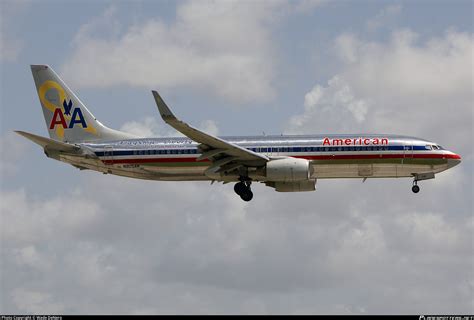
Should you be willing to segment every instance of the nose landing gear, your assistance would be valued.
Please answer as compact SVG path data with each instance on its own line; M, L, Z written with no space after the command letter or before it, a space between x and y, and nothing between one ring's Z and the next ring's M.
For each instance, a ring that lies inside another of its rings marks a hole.
M415 174L412 174L414 178L413 182L412 191L413 193L417 193L420 191L420 187L417 185L418 181L424 180L433 179L435 178L435 174L431 172L427 173Z
M417 181L415 180L414 180L412 188L412 192L414 193L418 193L420 191L420 187L417 185Z
M235 184L234 189L235 193L239 195L241 199L247 202L252 200L253 196L253 192L251 190L251 181L242 179L241 181Z

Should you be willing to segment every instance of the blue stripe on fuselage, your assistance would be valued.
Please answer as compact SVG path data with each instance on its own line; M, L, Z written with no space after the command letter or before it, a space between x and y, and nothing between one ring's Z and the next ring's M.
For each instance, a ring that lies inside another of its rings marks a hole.
M322 152L334 152L365 151L401 151L405 150L405 146L324 146L326 147L321 146L315 147L311 146L297 147L287 147L284 146L280 147L258 147L246 148L254 152L269 153L289 153ZM198 152L196 148L192 149L188 148L189 149L153 149L131 150L115 150L111 152L109 151L96 151L95 154L100 157L105 156L122 156L145 155L186 155L197 154ZM422 146L413 146L413 150L431 151ZM411 149L406 150L410 151Z

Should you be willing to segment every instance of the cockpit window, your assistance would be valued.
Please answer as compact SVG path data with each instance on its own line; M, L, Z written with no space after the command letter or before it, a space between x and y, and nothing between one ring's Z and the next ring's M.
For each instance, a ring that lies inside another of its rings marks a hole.
M425 145L425 149L428 150L432 150L432 146L430 145Z
M441 146L439 145L438 145L437 144L438 149L443 150L445 149Z

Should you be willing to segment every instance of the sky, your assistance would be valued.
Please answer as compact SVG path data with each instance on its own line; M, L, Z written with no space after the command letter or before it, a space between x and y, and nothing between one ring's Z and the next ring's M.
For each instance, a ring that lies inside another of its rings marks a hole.
M124 314L383 314L474 313L473 124L473 4L469 1L164 1L1 1L0 6L0 289L0 313ZM49 64L58 73L103 124L145 137L177 135L175 131L160 120L150 90L157 89L179 117L209 133L223 135L354 133L404 134L427 139L463 156L461 165L420 183L421 193L411 193L411 179L318 180L315 193L278 193L263 185L253 184L254 199L246 204L233 191L233 186L203 182L157 182L136 180L80 170L45 157L40 148L12 132L17 129L48 136L31 73L29 64Z

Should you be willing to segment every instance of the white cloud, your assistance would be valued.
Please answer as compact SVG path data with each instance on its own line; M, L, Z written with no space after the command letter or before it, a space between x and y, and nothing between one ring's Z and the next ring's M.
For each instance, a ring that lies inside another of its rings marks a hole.
M228 185L186 182L176 183L140 181L82 171L83 179L74 190L39 201L22 190L2 192L2 221L9 221L8 228L2 222L2 244L5 272L12 275L2 283L2 291L11 293L3 298L4 310L16 313L58 310L72 314L85 309L92 313L254 313L367 313L395 312L393 298L403 303L405 312L418 313L427 308L443 313L454 309L468 313L472 287L464 285L473 264L465 257L472 252L472 218L465 205L460 204L461 212L453 214L450 205L460 192L442 187L413 199L408 184L392 182L380 188L380 181L371 181L359 187L360 182L336 182L320 181L316 194L281 194L259 185L253 185L256 197L251 203L243 203ZM350 195L351 201L327 201L336 195ZM392 194L400 194L403 200L392 206L382 206L393 200ZM446 286L454 288L451 294L434 289ZM465 197L470 192L461 190Z
M129 121L123 124L120 129L122 131L127 132L139 137L174 137L183 136L182 134L156 118L154 117L146 117L141 121ZM217 125L215 121L211 120L203 120L197 128L212 135L218 135L219 130Z
M29 147L27 143L23 138L16 134L12 132L8 132L1 136L0 137L0 178L5 178L14 175L18 170L18 161L25 155L26 151Z
M28 245L28 246L13 250L13 254L15 258L16 262L18 266L25 266L34 270L38 269L42 271L50 271L52 267L52 261L49 260L49 257L45 257L44 255L40 254L34 245Z
M359 54L357 51L362 45L359 39L352 34L345 33L338 36L335 41L335 45L337 49L336 52L341 60L347 63L351 63L356 62Z
M155 117L146 117L141 121L129 121L125 123L121 126L120 130L134 135L138 137L152 137L175 136L180 135L174 130L169 127L162 122L163 121L159 122Z
M101 211L94 203L78 201L79 195L73 192L65 193L64 197L60 198L32 200L28 199L25 191L21 190L14 192L2 192L0 207L3 221L8 221L7 226L3 231L4 238L19 244L30 245L41 239L48 239L52 240L61 236L63 232L72 233L77 233L84 232L92 222L100 218ZM50 225L51 220L56 222Z
M73 45L73 53L65 62L62 69L74 86L97 86L128 85L162 89L181 87L190 87L204 90L214 95L238 102L255 101L266 101L273 98L275 93L272 84L274 77L274 64L270 28L276 8L281 5L277 2L246 3L234 1L217 2L207 1L194 2L190 1L179 5L177 9L176 20L170 24L158 19L152 19L131 25L123 32L118 31L123 28L115 18L114 9L109 9L100 17L82 26L76 35Z
M474 100L472 82L474 40L471 34L449 31L442 36L420 41L417 34L408 30L402 30L393 33L389 43L364 41L353 35L343 34L335 42L335 50L343 63L341 70L325 87L317 85L305 96L305 112L292 118L287 127L287 132L300 132L311 133L324 131L333 132L375 132L413 135L427 138L449 146L466 156L472 154L470 142L466 137L472 136L472 101ZM448 136L440 127L450 128Z
M342 79L337 76L328 82L328 86L324 87L317 85L309 92L305 96L304 103L305 111L303 114L295 116L290 119L289 128L288 132L292 133L299 132L303 130L311 130L312 133L319 132L335 132L348 131L355 127L353 124L358 124L364 122L367 113L370 105L368 100L361 99L355 96L352 87Z
M61 314L64 312L64 308L59 304L53 301L52 294L45 292L28 290L23 288L15 288L10 294L12 297L13 302L17 305L19 310L23 310L25 313L40 314L48 313L53 314Z
M212 135L217 136L219 133L219 129L216 122L212 120L205 120L200 124L199 129L201 130Z

